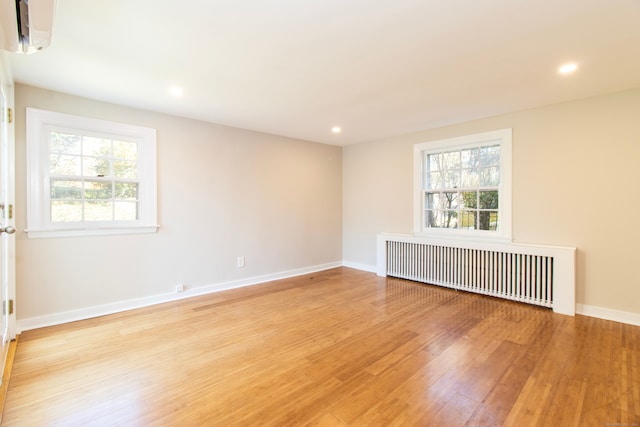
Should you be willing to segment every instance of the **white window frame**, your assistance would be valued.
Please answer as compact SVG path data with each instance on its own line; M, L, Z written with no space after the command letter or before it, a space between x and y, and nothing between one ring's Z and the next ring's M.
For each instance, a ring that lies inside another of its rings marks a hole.
M27 175L27 233L29 238L101 235L143 233L152 233L158 230L157 217L156 149L156 129L31 108L26 108ZM139 180L138 219L131 221L84 221L64 223L51 221L50 174L48 131L59 130L78 134L132 141L138 143L138 176Z
M448 239L455 238L512 242L512 129L505 129L415 144L414 151L414 235L443 238ZM499 223L497 231L435 228L425 227L424 180L423 161L425 154L434 154L459 149L465 149L487 145L500 145L500 173L499 196L499 207L498 211Z

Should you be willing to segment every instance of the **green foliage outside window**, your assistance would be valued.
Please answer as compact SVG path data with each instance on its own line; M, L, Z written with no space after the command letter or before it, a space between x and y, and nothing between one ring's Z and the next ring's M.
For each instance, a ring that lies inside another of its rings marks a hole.
M56 132L49 132L50 170L51 221L56 222L81 221L93 221L132 220L137 219L138 194L139 190L137 156L137 143Z

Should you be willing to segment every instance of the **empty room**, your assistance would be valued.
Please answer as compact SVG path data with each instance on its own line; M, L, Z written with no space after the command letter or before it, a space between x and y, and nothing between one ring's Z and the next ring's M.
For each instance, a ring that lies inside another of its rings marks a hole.
M0 280L2 284L3 375L0 390L1 426L640 426L640 262L636 243L640 237L640 119L640 2L633 0L500 1L488 0L398 0L366 1L219 0L167 1L0 0Z

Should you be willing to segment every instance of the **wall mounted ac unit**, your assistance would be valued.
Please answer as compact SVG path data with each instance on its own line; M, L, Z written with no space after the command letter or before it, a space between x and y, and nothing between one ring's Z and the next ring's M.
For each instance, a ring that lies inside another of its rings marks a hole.
M31 53L36 52L48 46L51 40L52 26L56 0L0 0L0 49L20 53Z

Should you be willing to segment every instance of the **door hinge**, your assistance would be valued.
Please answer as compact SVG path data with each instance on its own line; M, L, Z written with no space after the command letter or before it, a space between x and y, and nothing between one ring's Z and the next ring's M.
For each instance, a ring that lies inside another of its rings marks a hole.
M8 310L8 314L11 315L13 314L14 310L14 300L10 299L12 300L4 301L3 306L3 315L6 315L7 313L7 308Z
M13 219L13 204L9 204L8 207L7 213L8 219ZM7 207L4 203L0 202L0 219L2 218L4 213L4 209Z
M7 122L9 123L13 123L13 112L11 108L7 108Z

